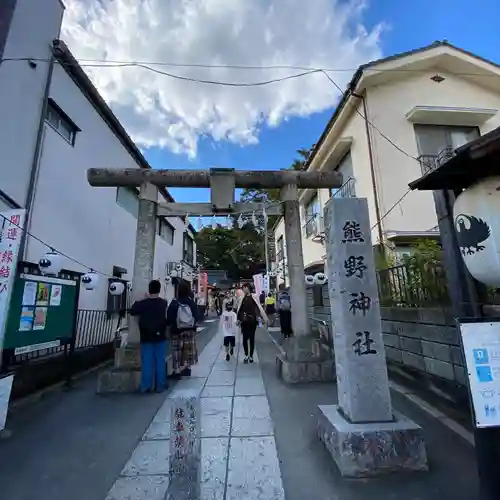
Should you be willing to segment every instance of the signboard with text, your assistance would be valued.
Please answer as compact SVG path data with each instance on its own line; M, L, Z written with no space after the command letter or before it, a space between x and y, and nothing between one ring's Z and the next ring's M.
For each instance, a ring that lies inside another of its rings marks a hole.
M459 324L472 403L474 408L475 420L476 427L480 428L500 426L500 320L479 322L466 322L462 319Z
M11 295L14 282L16 275L16 271L18 256L25 220L25 209L13 210L0 213L0 316L0 352L3 346L6 325Z

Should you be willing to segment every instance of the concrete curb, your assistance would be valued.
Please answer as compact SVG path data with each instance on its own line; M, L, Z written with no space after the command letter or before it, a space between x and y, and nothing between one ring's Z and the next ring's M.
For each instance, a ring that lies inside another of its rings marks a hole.
M432 406L409 389L395 382L391 381L389 383L391 389L405 397L431 416L437 419L449 429L469 443L470 445L475 446L474 438L473 434L457 422ZM284 353L283 349L273 337L268 330L265 330L272 342L282 354Z

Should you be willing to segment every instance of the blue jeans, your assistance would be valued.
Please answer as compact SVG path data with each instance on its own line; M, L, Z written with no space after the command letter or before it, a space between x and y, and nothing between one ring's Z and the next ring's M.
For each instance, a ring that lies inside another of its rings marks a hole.
M162 342L148 343L141 343L141 381L140 390L143 392L153 389L153 382L155 379L155 390L162 390L166 388L166 353L167 341Z

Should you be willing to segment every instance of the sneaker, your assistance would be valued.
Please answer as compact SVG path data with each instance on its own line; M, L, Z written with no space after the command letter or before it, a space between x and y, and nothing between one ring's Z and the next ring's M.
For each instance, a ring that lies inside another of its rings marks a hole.
M249 360L250 363L254 363L253 357L250 357Z
M230 354L228 354L230 353L226 354L226 361L230 361Z
M187 376L187 377L191 376L191 369L189 368L185 368L181 371L180 375L183 376Z
M244 360L244 364L248 364L249 361L247 357L245 357Z
M230 353L231 357L234 353L234 350L231 346Z

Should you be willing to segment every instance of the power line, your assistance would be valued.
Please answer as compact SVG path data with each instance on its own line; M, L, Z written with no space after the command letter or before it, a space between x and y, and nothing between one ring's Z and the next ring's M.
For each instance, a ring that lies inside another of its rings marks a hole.
M390 209L380 218L380 221L376 221L378 222L370 228L373 230L379 223L380 222L392 212L402 201L402 200L413 190L409 189L398 199L398 201L392 205Z
M185 68L224 69L249 70L274 70L289 69L307 72L316 72L320 71L331 72L346 72L353 73L360 68L341 68L319 67L304 65L289 65L285 64L267 65L216 64L200 63L184 63L153 61L121 60L93 59L79 59L78 64L83 67L108 67L112 68L117 67L159 66ZM428 73L430 69L379 69L366 67L362 71L376 73L414 73L419 74ZM452 72L445 70L440 71L436 67L435 72L457 76L471 76L499 78L495 75L482 73L464 72ZM37 62L48 62L49 58L19 57L14 58L6 58L0 59L0 62L32 61Z

